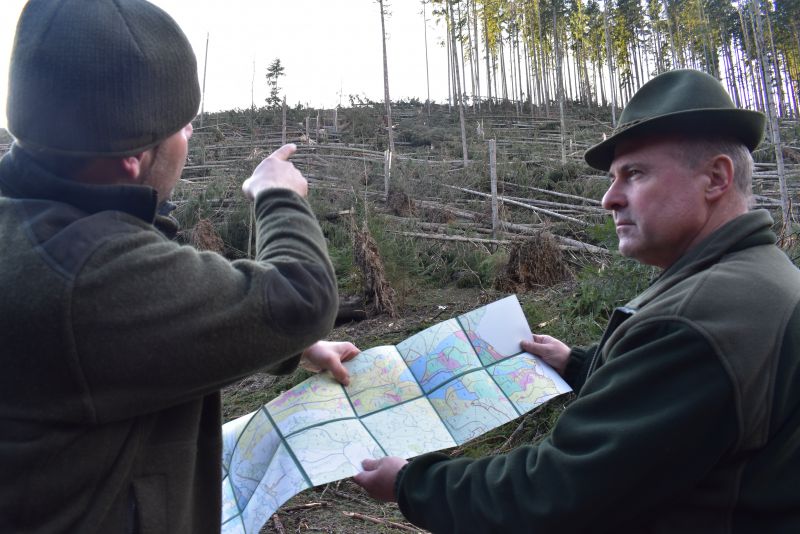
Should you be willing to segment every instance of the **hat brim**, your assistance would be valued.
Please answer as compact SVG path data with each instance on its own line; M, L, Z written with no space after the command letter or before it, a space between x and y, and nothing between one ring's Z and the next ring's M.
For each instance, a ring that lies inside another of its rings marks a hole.
M720 136L732 136L742 142L751 152L759 145L763 138L766 118L762 113L750 110L735 108L733 109L699 109L677 112L634 123L619 130L609 138L589 148L584 155L585 162L592 167L604 171L608 171L613 161L616 147L619 142L634 137L655 134L675 134L685 133L694 136L698 134L710 134Z

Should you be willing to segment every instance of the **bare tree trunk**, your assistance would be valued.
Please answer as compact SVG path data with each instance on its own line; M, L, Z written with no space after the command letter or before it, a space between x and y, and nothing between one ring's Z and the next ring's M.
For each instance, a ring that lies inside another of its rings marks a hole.
M516 73L515 50L513 34L509 34L509 64L511 87L511 100L514 105L516 116L519 117L518 96L517 80Z
M564 111L564 96L562 75L561 71L562 67L561 63L562 59L560 42L556 18L555 0L553 2L553 21L554 43L556 60L557 92L559 104L561 143L561 159L562 165L566 164L566 131Z
M255 105L254 104L254 91L255 69L255 61L254 59L252 65L251 88L251 106L249 116L250 128L251 136L255 137L254 126Z
M755 23L751 13L748 13L750 29L744 20L744 14L741 8L739 10L740 21L745 42L745 47L748 57L754 57L752 50L753 46L750 42L751 36L755 42ZM747 60L748 72L751 78L749 87L753 88L752 93L757 109L761 110L766 112L766 107L763 103L762 98L762 92L754 89L760 85L761 76L756 74L751 61Z
M501 100L497 82L498 75L497 60L497 51L502 52L502 47L498 40L498 51L493 50L491 60L493 72L493 85L495 101L498 102Z
M653 30L651 35L652 39L651 40L655 59L656 71L657 74L664 72L661 44L661 33L659 30L659 21L653 21L652 26Z
M766 17L767 26L767 30L769 34L769 38L771 51L771 60L773 64L773 71L775 75L778 103L777 102L778 117L785 117L784 100L782 82L779 64L779 58L776 52L773 33L769 14L767 13Z
M453 92L452 59L451 40L449 39L450 31L450 23L449 19L446 19L447 32L448 38L446 38L447 62L448 88L448 113L452 112Z
M389 190L390 168L391 158L395 151L391 110L391 103L389 89L388 67L386 41L385 22L384 20L385 16L383 0L378 0L380 9L381 21L383 56L384 90L386 114L386 125L388 136L388 146L389 154L386 159L385 168L385 188L384 195L388 200Z
M430 116L431 107L430 100L430 88L429 69L428 54L427 31L427 22L425 4L426 6L425 0L422 1L423 8L424 36L425 54L426 76L427 97L426 100L426 108L428 116Z
M393 154L391 150L387 149L384 153L384 202L388 201L390 189L391 174L391 170L392 160Z
M583 66L585 83L587 95L587 105L591 110L593 102L595 104L598 102L593 100L592 95L592 91L590 81L589 82L588 66L586 62L587 60L584 54L583 62Z
M605 0L603 16L605 40L606 54L609 76L609 85L611 96L612 127L616 127L616 110L617 106L616 93L616 75L612 59L612 55L610 37L608 29L608 0Z
M474 37L474 46L475 70L475 84L478 110L480 113L481 107L480 73L479 48L478 28L477 21L477 7L474 0L473 0L472 7L472 17Z
M598 56L596 65L594 67L597 79L596 83L600 91L600 98L601 106L604 107L608 104L608 100L606 96L605 89L605 82L603 76L603 72L602 61Z
M502 93L503 100L509 100L507 82L507 77L505 65L505 54L502 37L499 41L500 70Z
M632 70L634 75L633 78L633 83L635 83L635 87L637 91L641 84L638 65L638 56L635 41L635 35L634 37L634 42L629 44L630 55L633 61L633 66Z
M461 87L457 85L456 96L456 101L459 111L460 126L461 132L462 144L463 164L466 168L468 164L468 149L467 145L463 102L461 96ZM453 19L453 14L452 7L448 4L448 9L451 25L451 31L450 38L452 42L452 48L454 55L456 51L455 40L455 27ZM459 84L458 64L455 57L453 63L455 70L455 79L458 85Z
M287 111L286 100L286 96L284 95L282 106L282 134L281 138L282 142L282 145L285 145L287 141L287 124L286 117Z
M469 0L467 0L464 13L461 12L461 3L455 3L458 10L458 23L459 27L458 36L459 49L461 50L461 87L463 91L461 98L463 99L467 98L467 86L471 89L469 96L472 98L472 111L475 112L475 70L472 63L473 59L472 48L472 35L469 30ZM470 83L467 85L467 69L466 64L469 59L469 77ZM467 42L464 42L464 29L466 29L467 38Z
M800 105L798 102L798 98L797 81L800 76L800 70L795 65L791 83L792 87L791 93L794 104L795 116L800 115ZM797 45L796 52L800 55L800 31L798 31L798 25L796 20L791 22L792 34Z
M517 72L519 95L520 109L522 107L524 100L524 94L522 82L522 64L520 58L519 29L515 25L516 45L516 50Z
M466 33L468 38L469 60L470 69L471 89L473 112L476 112L478 105L476 94L477 94L476 87L475 58L474 50L472 40L472 35L470 31L470 4L467 0L465 16L465 23Z
M207 33L207 37L206 41L204 61L203 75L202 92L201 106L200 113L200 122L199 124L201 128L203 127L204 117L205 91L206 74L207 66L208 49L210 33Z
M738 84L744 107L752 108L754 100L751 88L748 78L749 63L743 56L743 51L740 46L733 47L733 53L735 54L736 64L740 65L738 73Z
M487 16L484 9L483 19L484 25L484 32L485 48L486 54L485 58L487 74L487 98L491 108L493 94L492 89L492 83L493 77L490 63L491 47L489 41Z
M496 140L491 138L488 142L490 173L491 208L492 214L492 239L496 239L497 235L497 230L499 226L498 215L497 181L496 160Z
M550 98L549 89L549 82L547 72L548 72L546 58L543 45L542 47L543 39L542 30L541 11L537 12L538 22L539 47L540 57L541 73L544 79L543 83L544 93L545 116L550 117L550 111L549 102Z
M716 67L711 59L710 47L711 48L708 37L708 26L702 2L698 2L697 5L698 15L698 19L702 24L700 34L701 32L701 38L703 49L703 55L706 68L711 75L718 78L718 74L716 71Z
M793 116L796 117L800 116L800 105L798 101L797 79L800 78L800 70L795 66L793 66L787 62L787 69L789 69L788 79L789 91L793 108ZM796 21L792 21L790 24L792 35L794 40L793 44L797 43L796 52L800 54L800 32L798 32L798 25Z
M674 69L678 67L678 59L676 53L677 53L676 49L671 17L668 4L666 0L664 0L664 7L668 31L670 44L670 51L672 62L671 67Z
M792 215L785 175L780 132L778 125L777 111L772 101L772 81L771 70L763 53L763 41L764 35L760 12L756 8L755 3L751 3L751 12L756 25L754 40L758 59L760 65L762 85L767 106L767 115L770 125L776 160L779 185L781 196L781 207L783 222L780 239L784 239L792 221Z
M467 96L467 91L465 61L465 54L461 30L460 30L462 19L461 14L460 5L457 1L456 6L458 12L459 30L457 42L459 43L458 49L460 53L460 70L461 75L460 84L460 88L461 94L460 96L462 103ZM458 52L455 56L456 60L459 60L459 55ZM456 28L454 25L454 33Z
M736 75L734 66L730 52L730 50L728 38L723 37L722 42L722 52L726 73L726 77L728 84L729 91L732 93L734 102L737 107L742 107L742 106L736 81ZM720 34L724 36L723 32Z
M754 87L762 87L762 91L754 90L761 109L766 113L769 103L766 92L763 91L763 65L760 60L761 56L759 45L759 41L760 35L756 28L756 20L751 8L750 19L750 23L752 34L753 46L757 59L755 63L753 74ZM771 129L772 125L770 120L767 127ZM755 7L751 2L750 6Z
M523 40L523 56L525 60L525 69L526 85L528 96L528 100L530 104L532 111L533 109L533 89L532 84L530 67L531 63L530 58L530 53L527 42Z
M519 115L519 110L516 103L519 99L519 95L520 89L517 82L518 66L515 58L516 56L516 41L513 33L509 33L509 59L511 83L511 100L515 102L515 106L518 117Z
M544 100L543 96L542 81L542 74L539 69L539 56L538 49L541 45L541 43L537 44L535 38L536 32L534 16L531 13L530 20L530 30L532 50L530 52L530 59L532 70L532 75L534 79L537 98L537 103L541 104ZM534 115L534 110L532 109L532 118ZM536 15L538 18L538 9Z
M572 99L572 90L571 69L570 67L571 63L569 60L569 54L568 49L562 52L561 62L562 66L562 76L564 75L564 71L566 71L566 81L563 86L563 90L565 95L565 100L568 98ZM566 62L567 67L563 69L563 67Z

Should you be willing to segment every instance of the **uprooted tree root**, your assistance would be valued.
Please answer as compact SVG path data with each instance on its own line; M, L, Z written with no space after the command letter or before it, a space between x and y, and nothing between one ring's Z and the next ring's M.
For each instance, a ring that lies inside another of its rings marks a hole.
M362 274L364 282L364 291L368 301L371 299L378 313L385 313L392 317L397 317L395 305L395 292L386 279L385 270L375 241L365 222L359 230L353 222L353 246L355 262Z
M402 191L394 190L390 190L386 204L389 211L395 215L403 217L409 217L413 216L415 212L415 208L413 200L408 194Z
M190 244L197 249L222 253L225 246L223 240L215 229L213 223L208 219L200 218L192 230L190 237Z
M543 287L549 287L570 278L571 273L564 259L563 253L556 240L548 232L541 232L526 240L514 243L509 252L509 260L504 270L497 278L495 284L496 288L505 291L513 292L531 290Z

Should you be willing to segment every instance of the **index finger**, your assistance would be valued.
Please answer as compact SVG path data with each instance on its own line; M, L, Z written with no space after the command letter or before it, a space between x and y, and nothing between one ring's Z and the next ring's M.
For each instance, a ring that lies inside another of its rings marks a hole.
M272 158L278 159L286 161L295 153L297 149L296 145L292 143L289 143L282 146L269 155L267 159Z
M328 369L331 373L335 380L345 386L349 385L349 373L338 359L333 361Z
M351 343L346 342L346 349L340 359L343 362L351 360L361 352L356 346Z

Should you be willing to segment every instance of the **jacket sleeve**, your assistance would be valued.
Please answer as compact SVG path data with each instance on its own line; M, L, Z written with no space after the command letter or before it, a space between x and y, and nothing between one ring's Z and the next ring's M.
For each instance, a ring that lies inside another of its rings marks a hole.
M599 345L596 344L589 347L583 348L578 347L572 348L565 372L564 379L577 394L582 387L588 374L588 368Z
M587 380L576 400L564 411L550 435L537 445L525 446L503 455L478 459L449 459L443 454L426 454L412 461L400 475L396 485L400 509L412 522L433 532L555 532L624 531L682 494L682 490L697 483L736 440L738 422L734 413L733 388L725 370L702 335L684 324L665 322L634 328L614 347L607 362Z
M73 290L72 318L75 359L85 381L85 390L98 420L121 418L173 405L208 393L264 367L278 372L290 372L296 365L300 351L330 333L338 306L336 282L322 233L307 202L289 190L272 190L261 193L256 202L257 238L257 260L228 261L221 255L175 244L151 229L119 232L96 249L78 275Z

